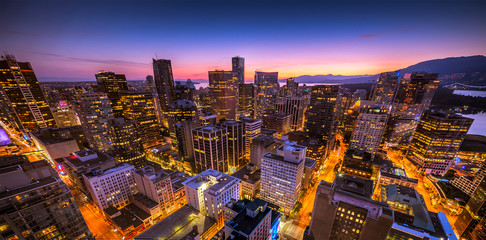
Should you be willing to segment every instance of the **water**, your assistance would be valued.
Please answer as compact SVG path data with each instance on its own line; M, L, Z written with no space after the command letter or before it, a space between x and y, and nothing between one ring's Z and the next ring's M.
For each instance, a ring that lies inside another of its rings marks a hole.
M468 132L468 134L472 134L485 135L486 137L486 112L481 112L483 113L471 114L462 114L462 116L474 119L474 121L470 128Z
M455 90L454 89L453 94L466 96L481 97L486 97L486 91L468 90Z
M199 89L201 87L205 88L208 87L209 83L207 82L201 82L197 84L195 83L196 90L197 89ZM299 86L303 86L305 84L307 86L312 86L317 85L328 84L330 83L299 83ZM286 84L285 82L279 82L279 85L282 86ZM252 83L254 82L250 82L246 81L245 83Z

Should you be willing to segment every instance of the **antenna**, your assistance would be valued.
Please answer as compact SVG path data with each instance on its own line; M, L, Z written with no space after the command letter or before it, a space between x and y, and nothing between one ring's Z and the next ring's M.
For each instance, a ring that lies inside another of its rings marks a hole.
M156 60L158 60L158 57L156 51L155 54Z

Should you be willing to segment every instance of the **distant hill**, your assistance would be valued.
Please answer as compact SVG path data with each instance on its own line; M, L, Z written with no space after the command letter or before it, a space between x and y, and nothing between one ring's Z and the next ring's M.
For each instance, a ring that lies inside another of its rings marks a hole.
M433 72L438 73L441 75L448 75L456 73L472 73L479 72L486 73L486 57L481 55L475 55L477 56L461 57L454 57L424 61L400 70L400 71L404 73L413 72Z
M315 76L306 75L300 76L295 78L296 81L302 83L369 83L374 81L377 79L378 75L361 75L349 76L335 75L329 74L327 75L313 75Z

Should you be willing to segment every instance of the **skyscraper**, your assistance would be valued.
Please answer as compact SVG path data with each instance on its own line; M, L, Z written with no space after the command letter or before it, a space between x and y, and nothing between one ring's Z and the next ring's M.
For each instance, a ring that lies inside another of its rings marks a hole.
M149 75L147 76L146 77L147 91L151 92L153 96L155 105L155 109L157 117L158 120L160 124L163 124L164 120L163 111L161 107L160 101L156 86L154 81L154 77L150 75Z
M172 69L171 64L171 60L159 59L153 59L154 76L155 84L156 89L159 97L161 108L163 111L167 111L168 106L173 103L174 93L174 83Z
M157 118L155 110L155 106L153 97L152 93L148 92L124 91L120 91L120 102L123 107L123 115L125 119L130 120L135 120L138 122L143 145L145 149L149 148L157 144L157 142L161 140L161 136L160 127Z
M473 121L474 120L451 113L446 113L431 111L423 113L410 144L409 149L407 153L406 158L414 163L420 171L430 174L439 174L443 175L453 164L455 155L459 148Z
M283 102L283 104L277 105L276 104L277 108L276 111L291 115L291 119L290 126L292 131L301 130L303 127L304 115L306 107L306 97L301 95L289 95L291 96L286 96Z
M268 152L263 155L261 166L261 198L266 201L282 208L288 214L294 207L297 202L302 187L302 183L306 153L306 148L302 146L297 145L293 142L289 142L276 149L276 154Z
M91 148L99 151L106 152L112 148L109 133L110 130L108 121L114 118L110 101L105 93L93 92L89 93L84 92L80 94L79 105L76 105L78 114L79 114L83 131Z
M260 135L261 129L261 120L249 118L240 118L239 120L243 122L245 125L245 133L246 137L245 141L246 157L248 160L250 157L250 146L253 139L259 135Z
M238 86L236 78L233 76L233 72L218 70L213 71L209 71L209 88L210 94L212 98L212 102L211 106L216 112L218 119L232 120L236 119L236 111L238 108Z
M118 163L129 163L135 166L135 168L139 168L143 167L146 163L145 155L143 146L140 134L138 122L134 120L125 120L122 118L116 118L109 121L111 141L113 145L114 154L116 158Z
M378 104L391 104L393 103L398 86L398 82L399 72L385 72L381 73L378 79L374 84L372 88L371 100L376 102Z
M48 127L55 127L55 121L47 103L44 95L35 75L32 67L29 62L17 62L14 56L5 54L0 61L0 86L0 94L2 105L2 115L6 116L10 122L19 130L25 133Z
M231 120L226 121L221 121L218 125L226 129L228 135L227 140L228 138L228 142L229 166L230 170L234 170L237 169L245 164L246 144L246 136L245 125L243 122Z
M70 191L66 185L59 177L56 171L51 167L47 161L29 162L25 156L21 155L4 157L0 160L0 185L2 185L0 201L0 209L2 209L2 217L0 221L2 239L92 239L92 236Z
M378 105L372 105L370 106L365 106L360 108L360 112L357 120L355 124L354 130L350 141L349 150L361 150L367 152L371 154L373 158L381 142L388 118L388 106Z
M244 115L248 117L253 117L254 113L254 87L252 83L248 83L250 84L239 84L239 104L238 113Z
M119 90L128 90L128 86L126 78L124 74L116 74L113 72L106 72L102 70L95 74L96 79L99 89L103 92L105 92L110 100L112 106L114 117L122 117L123 113L123 109L119 102L120 101Z
M286 134L291 131L291 116L292 115L283 113L278 113L270 114L268 115L263 117L263 126L268 129L271 129L277 131L277 135L280 139L282 137L281 136Z
M485 225L486 221L486 178L483 178L482 182L476 190L467 204L465 208L459 216L454 224L457 231L461 239L482 240L486 235L486 229Z
M310 102L310 105L306 112L305 132L312 137L314 137L323 140L328 146L334 141L337 125L337 121L336 111L340 102L339 99L340 95L341 85L317 85L312 87Z
M228 136L227 132L225 128L215 126L207 125L192 130L193 135L194 157L196 172L200 172L204 171L208 169L213 169L224 173L228 172L229 156L228 151L227 140Z
M245 63L245 59L241 57L237 56L232 58L232 71L237 80L235 81L240 84L244 84L245 66L244 68Z
M199 127L201 125L200 122L196 105L192 102L188 100L178 100L170 106L167 113L167 117L169 125L169 131L172 145L178 149L180 155L184 161L193 161L193 155L194 153L192 145L192 129Z
M286 82L287 94L288 95L298 95L299 93L298 94L299 83L297 82L295 82L295 78L291 77L292 78L288 78Z
M254 78L254 84L255 92L254 97L255 101L254 105L255 111L255 118L260 119L269 114L273 114L275 111L275 103L277 98L279 85L278 82L278 72L262 72L256 71Z

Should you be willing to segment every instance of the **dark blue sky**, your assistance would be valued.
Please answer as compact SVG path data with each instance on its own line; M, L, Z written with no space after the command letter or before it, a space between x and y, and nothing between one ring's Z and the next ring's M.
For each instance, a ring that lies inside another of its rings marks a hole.
M4 1L0 10L0 20L3 24L0 30L0 48L17 56L18 61L30 61L40 79L81 79L94 80L94 74L99 70L104 69L126 74L128 79L142 79L148 74L152 74L151 59L157 53L158 57L172 59L175 78L207 78L207 71L214 69L230 69L231 56L239 55L246 58L247 81L251 79L255 70L279 71L281 77L322 74L371 74L405 67L420 61L444 57L486 54L486 1L387 1L336 1L330 2L282 1L78 1Z

